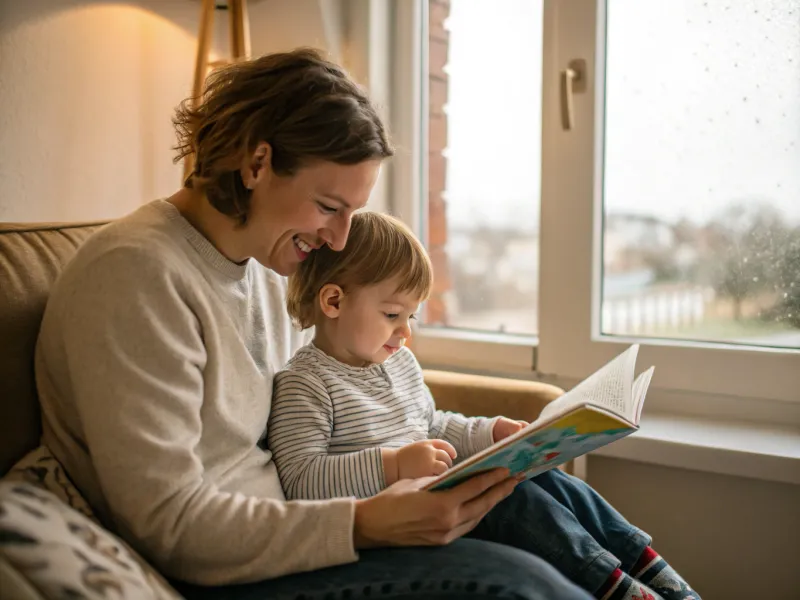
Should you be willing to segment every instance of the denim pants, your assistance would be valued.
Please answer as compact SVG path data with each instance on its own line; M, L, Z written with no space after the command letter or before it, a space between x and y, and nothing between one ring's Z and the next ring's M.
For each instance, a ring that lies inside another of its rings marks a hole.
M519 484L513 493L492 510L468 536L444 547L430 548L397 548L361 551L359 562L243 585L215 587L202 587L173 583L187 599L277 600L412 599L503 598L521 600L588 600L616 568L630 569L651 539L631 525L589 486L578 479L553 470Z
M628 573L651 541L649 536L631 524L586 483L559 470L551 470L518 485L514 492L491 511L471 533L470 537L491 541L523 550L542 558L573 582L590 592L596 592L617 567Z
M521 550L487 541L472 539L460 539L445 547L426 548L395 548L359 551L359 562L249 584L217 587L203 587L171 582L187 600L364 600L424 600L487 600L491 598L522 600L591 600L592 596L582 590L541 559Z

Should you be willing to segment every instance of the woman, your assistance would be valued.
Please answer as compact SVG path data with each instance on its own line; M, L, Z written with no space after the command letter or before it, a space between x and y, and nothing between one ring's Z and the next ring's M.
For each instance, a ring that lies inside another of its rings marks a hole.
M269 452L262 449L263 428L269 414L273 375L306 340L292 328L284 309L285 279L310 253L324 244L340 250L346 242L352 213L366 204L383 160L393 155L382 123L365 95L340 69L309 49L239 63L214 75L198 108L182 105L175 119L179 135L178 159L194 152L197 165L183 188L168 199L152 202L100 231L82 246L55 285L45 314L37 350L37 382L43 410L44 440L103 518L176 583L188 597L281 598L323 595L350 597L380 593L391 597L472 596L547 599L588 597L551 568L531 555L476 540L459 540L498 502L510 494L516 482L502 472L489 473L446 493L423 493L420 482L404 481L369 499L286 503Z

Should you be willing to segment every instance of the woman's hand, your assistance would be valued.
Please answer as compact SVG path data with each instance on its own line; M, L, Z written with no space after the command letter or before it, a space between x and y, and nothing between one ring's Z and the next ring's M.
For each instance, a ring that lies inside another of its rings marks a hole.
M438 476L451 467L457 454L453 446L444 440L433 439L415 442L397 449L382 448L381 453L384 466L384 474L387 486L404 479L414 479L431 476Z
M447 491L430 492L420 490L433 479L401 480L374 497L357 501L355 513L354 542L356 548L391 546L445 545L460 537L474 528L487 512L512 492L519 479L510 477L507 469L497 469L474 477Z
M494 442L497 442L516 433L528 425L529 423L525 421L515 421L501 416L496 422L493 429L493 438Z

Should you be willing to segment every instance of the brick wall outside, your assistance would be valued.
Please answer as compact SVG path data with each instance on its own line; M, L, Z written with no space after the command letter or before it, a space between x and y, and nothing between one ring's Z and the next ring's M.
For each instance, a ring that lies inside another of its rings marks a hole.
M447 119L444 109L448 95L448 76L444 69L448 59L449 32L443 27L450 10L450 0L429 0L429 7L429 150L428 163L429 167L428 182L428 232L427 247L435 270L435 280L433 292L427 304L426 324L447 325L446 305L443 296L452 287L445 245L447 241L446 201L444 197L447 162L443 152L447 144Z

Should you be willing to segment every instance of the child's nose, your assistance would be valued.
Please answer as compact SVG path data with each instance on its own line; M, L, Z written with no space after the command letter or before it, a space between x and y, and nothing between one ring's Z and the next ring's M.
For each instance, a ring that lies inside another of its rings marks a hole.
M411 335L411 329L409 324L405 323L399 327L397 331L397 335L407 340Z

